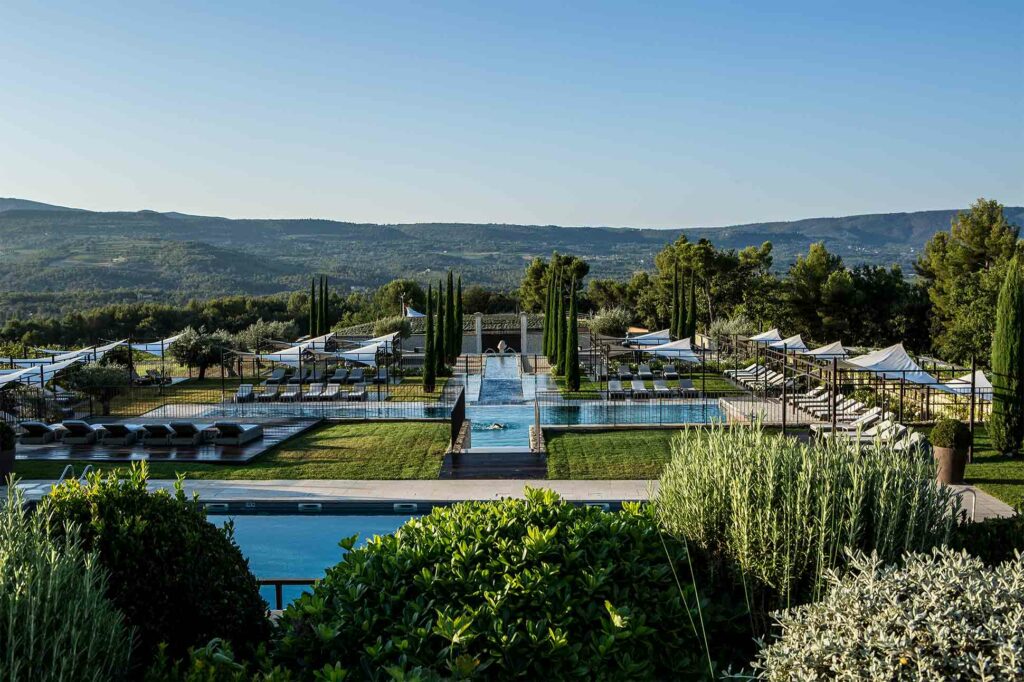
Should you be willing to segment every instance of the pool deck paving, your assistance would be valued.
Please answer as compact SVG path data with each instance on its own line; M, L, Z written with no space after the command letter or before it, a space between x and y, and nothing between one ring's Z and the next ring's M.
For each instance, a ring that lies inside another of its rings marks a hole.
M526 487L551 489L570 502L607 502L648 500L657 489L658 482L654 480L534 480L506 479L502 480L278 480L252 481L201 480L185 482L185 490L190 494L194 492L204 501L242 500L260 502L428 502L446 503L468 500L493 500L510 497L522 497ZM990 495L972 486L951 486L958 492L965 493L962 498L963 507L970 514L972 503L971 491L976 495L975 520L1014 515L1013 508ZM21 481L19 485L29 500L38 500L49 492L54 481ZM173 487L174 481L150 481L150 489L168 489Z

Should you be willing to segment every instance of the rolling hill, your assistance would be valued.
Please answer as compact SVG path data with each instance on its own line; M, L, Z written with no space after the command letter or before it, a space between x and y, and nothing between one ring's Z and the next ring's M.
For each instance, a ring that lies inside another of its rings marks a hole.
M314 219L231 219L149 211L125 212L92 212L9 198L0 200L0 312L4 317L143 297L173 301L237 293L266 294L303 288L311 273L329 273L336 290L375 286L401 275L425 281L450 267L462 272L467 282L505 288L514 288L529 258L556 250L580 255L591 261L593 276L626 276L640 267L650 267L654 253L683 233L693 240L706 237L722 248L740 248L770 240L776 245L776 267L784 268L813 241L822 241L848 263L901 263L907 270L930 235L947 228L957 211L947 210L850 216L718 227L667 229L432 223L385 225ZM1010 222L1024 223L1024 208L1006 208Z

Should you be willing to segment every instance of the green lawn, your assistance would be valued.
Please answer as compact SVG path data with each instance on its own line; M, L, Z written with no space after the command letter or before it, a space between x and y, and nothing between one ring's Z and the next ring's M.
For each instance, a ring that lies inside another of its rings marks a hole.
M975 432L974 460L968 466L966 472L966 481L991 494L1012 506L1016 506L1024 503L1024 458L1008 458L993 452L985 426L978 426Z
M450 435L450 425L446 423L414 422L376 422L378 423L331 424L309 431L272 449L245 465L158 462L150 464L151 478L170 479L181 473L189 479L432 479L438 477ZM66 462L29 462L18 460L15 474L22 479L52 479L59 476ZM99 469L115 469L117 465L93 466ZM84 463L75 463L79 470Z
M657 479L671 455L671 442L678 430L630 430L585 433L581 432L568 432L549 435L546 440L548 452L548 479Z

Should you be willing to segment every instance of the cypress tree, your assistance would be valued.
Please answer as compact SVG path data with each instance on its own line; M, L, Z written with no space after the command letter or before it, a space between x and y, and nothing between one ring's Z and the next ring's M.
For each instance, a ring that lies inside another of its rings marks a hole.
M437 376L444 376L446 373L446 346L444 316L444 300L443 283L439 280L436 308L434 346L435 372Z
M546 272L546 285L545 300L542 321L542 354L547 355L549 346L549 327L552 283L552 270L549 266Z
M996 324L991 351L991 358L993 393L992 413L988 430L994 447L998 452L1019 455L1024 445L1024 264L1019 254L1010 263L998 297L996 311Z
M550 361L553 356L554 338L557 331L556 306L555 308L557 280L559 275L552 262L549 278L548 287L549 285L547 307L545 314L547 337L544 347L544 354Z
M687 307L686 329L685 336L691 339L691 343L695 342L696 324L696 312L695 289L695 283L696 277L691 274Z
M569 303L568 322L566 334L566 344L564 354L564 371L568 388L572 391L578 391L580 387L579 347L578 330L578 314L576 296L576 281L574 277L571 286Z
M317 324L316 289L315 280L311 279L311 283L309 305L309 336L312 337L316 336Z
M448 270L447 277L445 321L446 325L445 333L446 339L446 352L447 364L451 365L455 363L458 354L460 350L457 346L461 340L456 333L456 319L454 281L452 272Z
M677 309L677 318L675 323L677 330L677 338L684 338L686 334L686 324L687 316L684 286L685 280L681 273L678 288L678 297L679 301Z
M323 297L324 299L324 284L323 276L318 277L318 291L317 314L318 321L316 337L325 333L323 330L326 322L324 314Z
M328 280L327 276L324 275L321 293L321 305L322 311L321 315L322 329L322 334L326 334L329 333L331 326L329 312L329 305Z
M462 280L460 274L457 279L456 300L456 325L457 333L456 335L458 340L457 345L457 355L461 353L461 348L464 335L464 316L462 296Z
M559 352L558 348L561 328L559 318L562 311L561 304L561 270L559 269L556 274L555 283L552 294L552 324L551 337L549 347L549 362L554 368L557 364L557 359Z
M669 330L670 338L677 339L680 337L678 325L680 296L679 298L679 280L678 263L676 263L673 273L672 294L670 317Z
M432 285L428 284L426 317L423 373L423 380L424 390L428 392L433 392L436 382L436 374L434 342L434 325Z
M561 375L564 371L564 358L566 342L566 333L567 327L565 317L566 311L565 302L560 282L557 293L556 308L557 309L556 318L557 329L554 352L555 356L554 365L556 374Z

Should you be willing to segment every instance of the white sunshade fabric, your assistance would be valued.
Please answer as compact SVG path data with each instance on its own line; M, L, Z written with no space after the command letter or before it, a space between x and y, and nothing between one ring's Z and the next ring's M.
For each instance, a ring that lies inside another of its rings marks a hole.
M902 344L897 344L887 348L875 351L844 361L844 365L859 369L863 369L883 376L889 379L898 380L903 379L908 382L924 385L930 385L941 390L945 386L939 383L937 379L920 367L907 353Z
M137 344L132 344L130 348L134 351L139 351L159 357L162 357L171 344L181 338L182 334L178 334L156 342Z
M383 349L387 350L393 343L399 332L395 332L370 339L364 342L364 345L357 348L336 353L337 357L353 362L372 366L376 366L376 359L378 351Z
M991 401L993 394L993 386L990 381L980 369L974 373L974 394L984 400ZM945 385L950 392L966 395L970 395L971 391L972 374L968 372L967 374L949 381Z
M821 359L831 359L833 358L844 359L850 354L842 345L840 340L812 350L805 350L802 354Z
M627 338L628 343L639 346L658 346L671 342L670 329L665 329L659 331L651 332L633 337Z
M60 362L28 367L0 376L0 386L15 383L40 386L50 380L59 372L83 360L85 358L79 357Z
M63 351L58 354L43 358L0 358L0 363L11 364L21 367L33 367L65 362L70 360L81 359L94 361L103 357L107 352L126 343L126 339L101 346L96 346L84 348L73 351Z
M405 317L410 318L422 318L426 315L415 310L411 306L406 306L406 310Z
M809 350L799 334L792 336L769 344L769 348L779 349L783 349L789 352L801 352Z
M778 329L777 328L749 337L748 340L757 343L761 343L770 344L776 342L782 341L781 335Z
M700 363L701 359L693 350L691 346L690 339L686 338L654 347L646 349L646 352L656 356L691 363Z

